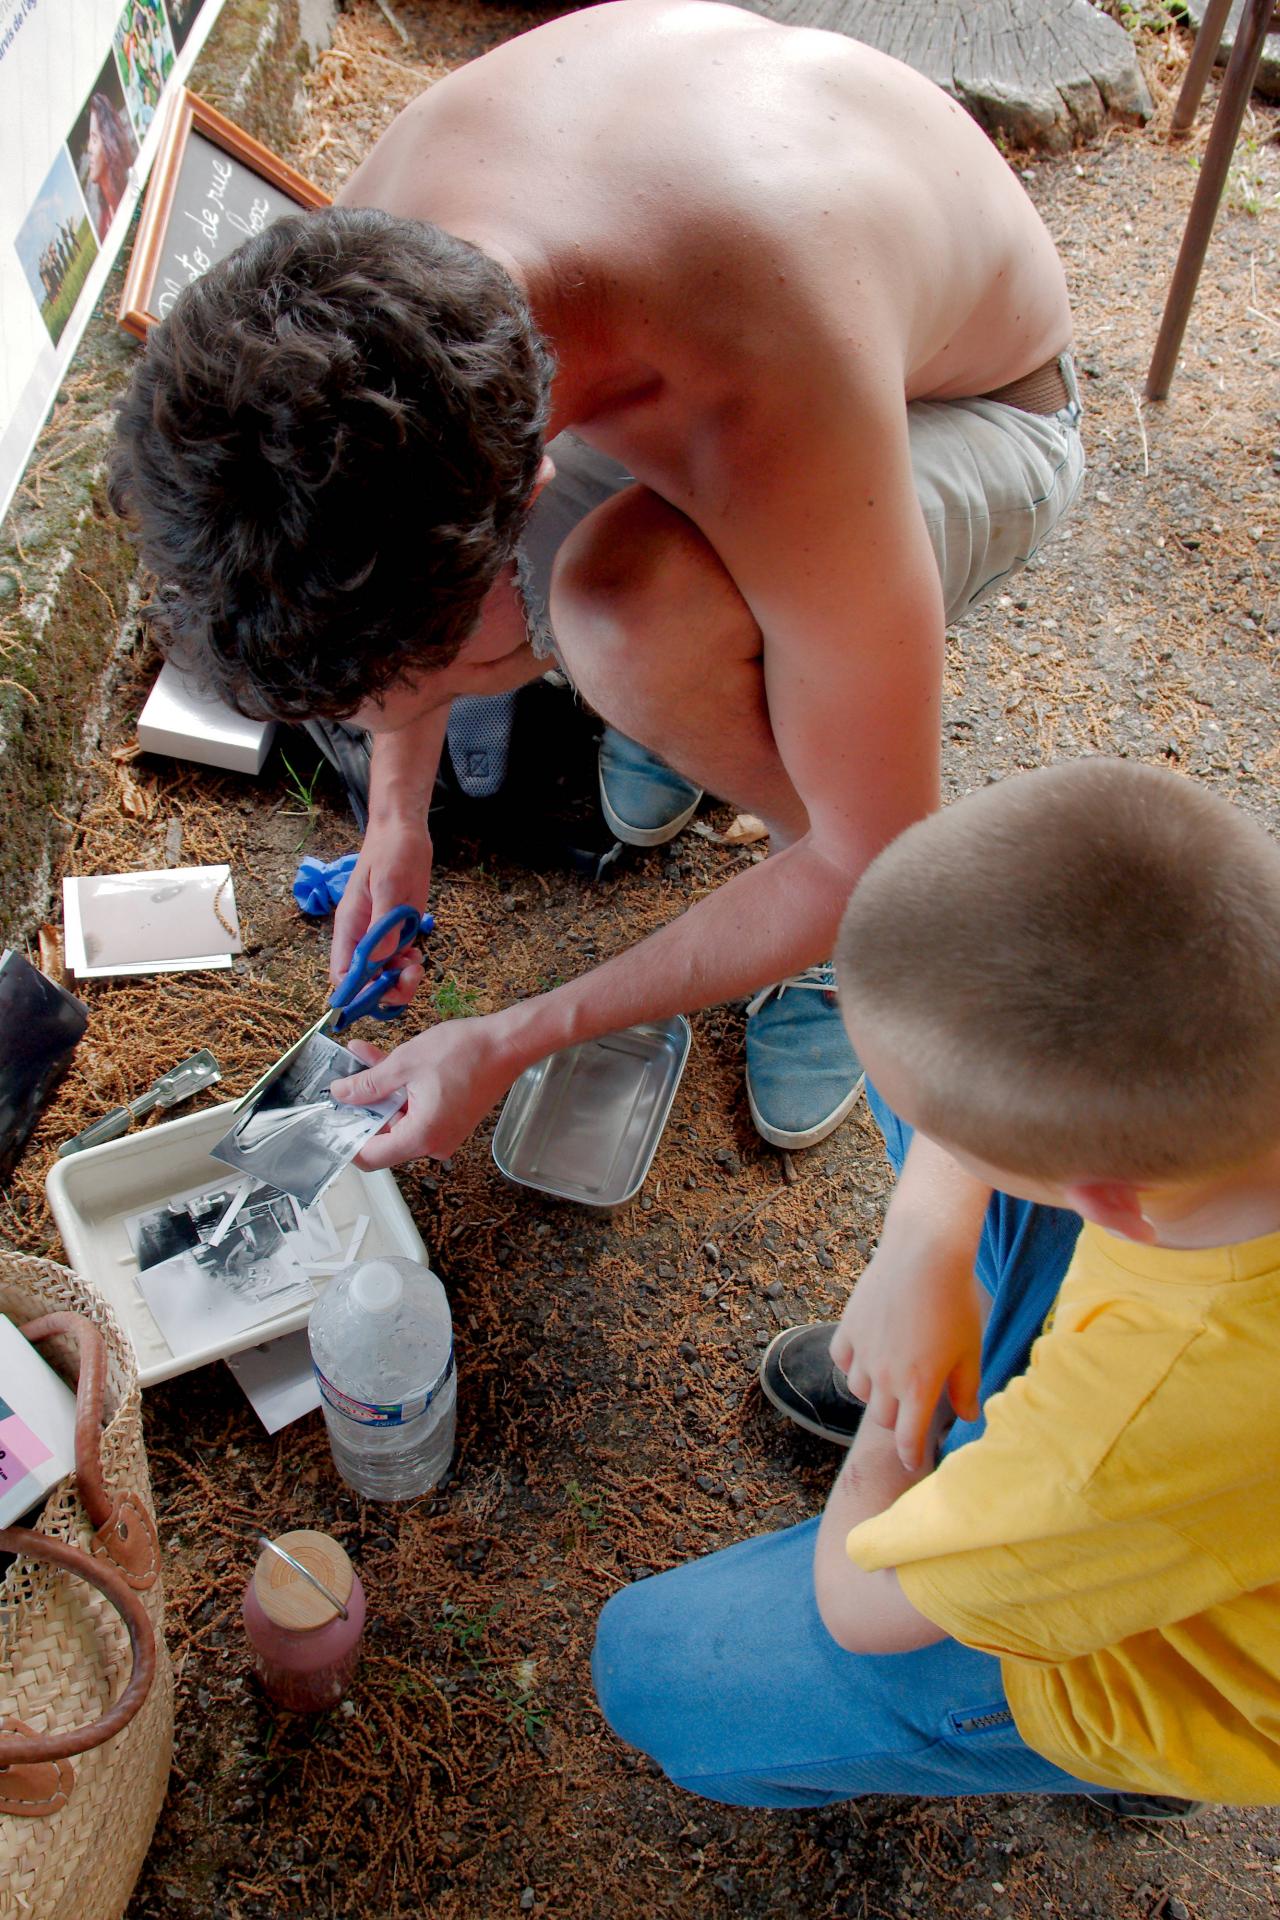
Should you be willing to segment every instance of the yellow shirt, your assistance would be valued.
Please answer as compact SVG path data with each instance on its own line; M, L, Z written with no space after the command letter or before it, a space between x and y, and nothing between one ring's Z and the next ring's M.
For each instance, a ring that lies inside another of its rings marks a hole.
M989 1400L985 1435L943 1459L937 1471L848 1535L848 1552L864 1570L895 1567L909 1601L954 1638L997 1655L1015 1724L1029 1745L1079 1777L1108 1786L1243 1804L1280 1803L1280 1233L1224 1250L1175 1251L1141 1246L1085 1226L1048 1330L1036 1341L1028 1370Z

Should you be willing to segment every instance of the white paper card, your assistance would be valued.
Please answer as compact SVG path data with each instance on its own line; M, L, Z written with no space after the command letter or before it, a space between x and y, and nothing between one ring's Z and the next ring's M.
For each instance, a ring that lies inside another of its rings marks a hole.
M74 1468L75 1395L8 1318L0 1313L0 1527L14 1524L45 1496L49 1489Z

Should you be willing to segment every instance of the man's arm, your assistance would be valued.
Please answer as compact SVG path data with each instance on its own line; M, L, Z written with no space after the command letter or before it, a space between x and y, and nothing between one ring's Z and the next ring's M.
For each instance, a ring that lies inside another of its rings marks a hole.
M364 1167L389 1166L424 1153L449 1156L525 1067L575 1042L742 995L830 956L843 907L866 864L899 832L938 805L943 624L939 581L912 478L900 362L894 386L893 355L879 354L877 376L855 394L814 393L795 372L766 398L735 409L731 426L691 430L694 499L673 501L690 513L731 574L764 636L764 671L769 717L782 761L809 813L810 831L792 846L734 878L665 927L565 987L477 1020L448 1022L399 1047L386 1064L339 1084L344 1098L368 1101L404 1087L410 1097L402 1115L360 1157Z
M410 904L424 912L429 897L433 852L427 816L448 723L449 706L432 709L398 731L374 735L371 759L368 823L360 855L336 910L330 960L331 979L335 986L344 978L356 944L374 920L397 905ZM400 967L400 980L386 997L386 1005L408 1004L424 974L415 946L394 956ZM390 964L392 955L376 956Z
M823 1623L838 1644L850 1652L889 1653L925 1646L944 1638L946 1634L907 1600L894 1569L865 1572L849 1558L845 1544L851 1528L883 1511L925 1475L926 1468L904 1469L891 1436L881 1428L863 1422L828 1499L819 1528L814 1561L815 1596Z

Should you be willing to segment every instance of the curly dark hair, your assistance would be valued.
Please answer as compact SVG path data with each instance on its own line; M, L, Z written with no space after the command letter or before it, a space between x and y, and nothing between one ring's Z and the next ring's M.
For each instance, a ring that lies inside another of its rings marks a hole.
M487 254L431 225L370 210L334 208L279 220L187 288L152 333L118 416L110 479L112 505L132 522L143 561L158 581L152 616L162 645L242 711L258 718L344 717L400 680L450 663L474 626L484 596L517 546L541 458L553 363L518 286Z

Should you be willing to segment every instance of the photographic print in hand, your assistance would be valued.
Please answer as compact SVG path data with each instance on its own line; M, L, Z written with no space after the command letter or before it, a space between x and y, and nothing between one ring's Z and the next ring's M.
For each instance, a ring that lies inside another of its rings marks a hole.
M362 1064L351 1052L321 1034L314 1034L253 1104L238 1116L230 1131L211 1150L214 1157L297 1199L302 1208L309 1208L359 1151L406 1103L402 1093L369 1107L341 1105L328 1093L332 1081L361 1071Z

